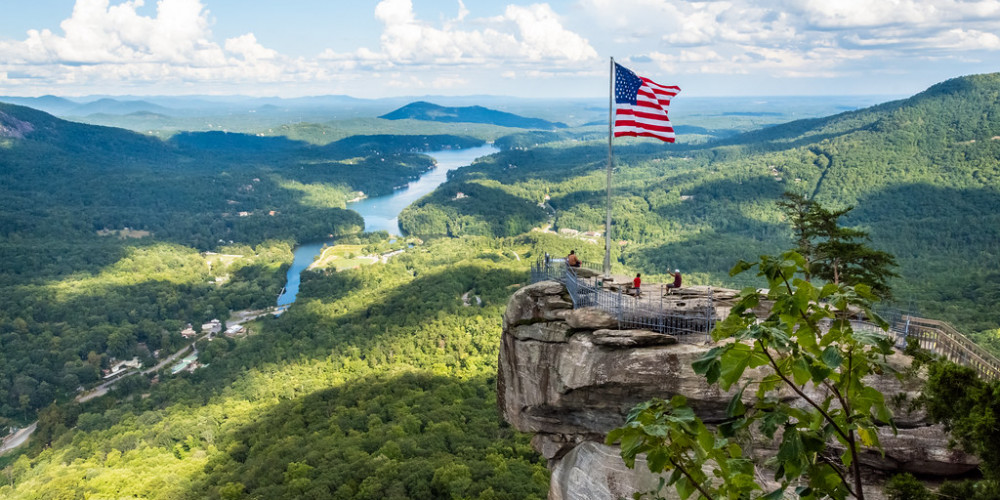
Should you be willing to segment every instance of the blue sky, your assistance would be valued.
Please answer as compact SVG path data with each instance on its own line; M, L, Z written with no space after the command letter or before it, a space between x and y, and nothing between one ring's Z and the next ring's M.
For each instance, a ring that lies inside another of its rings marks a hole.
M341 93L358 97L495 94L531 97L600 97L607 94L609 56L663 84L678 84L688 96L911 94L954 76L1000 71L1000 0L729 0L701 2L678 0L555 0L544 2L461 0L266 0L0 0L0 95L124 95L229 94L291 97Z

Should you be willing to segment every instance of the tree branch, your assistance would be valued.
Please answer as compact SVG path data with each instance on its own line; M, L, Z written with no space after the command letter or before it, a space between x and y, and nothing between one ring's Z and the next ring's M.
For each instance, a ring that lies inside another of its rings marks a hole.
M691 483L706 499L710 500L714 500L714 497L707 492L702 486L699 482L694 479L683 466L674 461L673 458L668 458L671 464L685 476L686 476Z
M852 456L852 470L855 482L855 486L858 491L856 497L860 500L864 500L863 489L861 481L861 472L859 458L856 444L854 438L853 428L849 433L850 438L848 442ZM849 350L848 367L848 383L851 379L851 374L853 367L853 347ZM849 416L849 407L845 407L845 410Z
M848 492L852 496L857 497L857 494L853 490L850 485L850 483L844 475L837 463L826 457L820 454L817 454L817 458L824 463L831 467L832 470L839 476L841 480Z
M763 351L776 373L793 391L814 408L832 425L834 429L845 441L850 440L848 436L832 418L826 411L810 398L790 380L787 377L778 367L775 360L767 349L760 340L757 340L761 345Z

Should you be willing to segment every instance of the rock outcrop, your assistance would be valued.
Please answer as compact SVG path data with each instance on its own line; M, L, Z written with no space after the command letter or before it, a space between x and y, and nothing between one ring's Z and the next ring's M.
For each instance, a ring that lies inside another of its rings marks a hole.
M691 363L712 347L706 342L679 342L675 337L645 330L616 330L616 318L598 309L574 309L564 286L556 282L541 282L522 288L513 295L504 316L498 379L498 404L503 417L517 429L534 434L532 446L547 459L552 473L549 499L616 499L653 488L658 480L639 464L634 471L625 467L616 448L602 444L607 432L623 423L625 414L637 403L656 397L667 399L676 394L683 394L705 422L720 422L731 394L709 384L692 370ZM867 452L861 459L874 473L911 472L946 476L967 472L978 465L977 458L949 448L947 435L940 427L929 425L923 415L897 410L898 433L886 427L879 437L886 453ZM919 393L920 381L913 378L903 381L887 375L870 382L888 398L911 401ZM761 461L774 454L775 445L757 440L747 448ZM894 355L893 362L905 367L909 363L903 355ZM791 392L780 395L793 402L797 399Z

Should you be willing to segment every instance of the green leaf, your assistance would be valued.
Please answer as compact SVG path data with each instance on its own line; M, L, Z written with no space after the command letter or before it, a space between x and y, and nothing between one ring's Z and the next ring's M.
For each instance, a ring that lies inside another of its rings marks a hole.
M645 441L642 435L638 432L631 432L621 437L621 452L622 456L635 457L637 454L642 452L644 447Z
M776 458L777 462L783 466L784 477L789 478L795 478L802 474L804 468L809 462L800 432L794 425L786 424Z
M714 347L707 352L701 357L692 363L692 367L695 373L706 377L708 384L714 384L718 380L721 374L721 364L720 357L723 351L722 347Z
M720 385L723 390L728 390L733 384L737 382L747 368L750 363L752 355L752 348L746 344L738 343L734 343L729 345L720 357L721 368L720 371Z
M625 432L624 428L617 428L608 432L605 440L605 444L609 445L613 445L614 443L618 441Z
M654 473L659 473L664 471L669 463L669 456L666 449L662 448L657 448L647 453L647 465L649 470Z
M786 413L779 411L768 411L760 420L759 428L764 435L770 439L772 439L778 428L786 424L788 420L788 416Z
M756 266L756 263L752 263L745 261L741 259L733 267L729 272L729 276L732 277L751 269Z
M838 369L843 361L843 357L839 350L836 346L828 345L821 355L821 359L825 365L831 369Z
M802 356L794 359L791 367L793 380L795 384L800 386L811 380L811 374L809 370L809 364Z
M675 487L681 500L686 499L692 495L695 491L695 487L691 483L686 476L681 476L676 480Z
M832 373L832 370L821 364L814 363L809 365L809 370L812 381L817 384L821 383L824 380L828 379Z
M726 415L729 417L737 417L745 415L746 411L746 407L742 400L743 394L748 384L744 384L734 393L733 397L731 397L726 409Z
M779 488L769 493L761 498L761 500L781 500L784 496L785 488Z
M802 286L795 290L793 297L793 301L795 308L795 313L807 310L810 302L812 300L811 287Z
M713 450L715 446L715 437L713 433L706 428L703 427L698 433L697 437L697 441L698 445L703 449L701 450L709 451Z

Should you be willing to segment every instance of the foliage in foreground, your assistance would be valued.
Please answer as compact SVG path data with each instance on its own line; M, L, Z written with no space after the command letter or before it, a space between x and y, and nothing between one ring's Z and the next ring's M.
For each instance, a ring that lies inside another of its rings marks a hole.
M697 498L780 498L792 489L802 499L864 497L859 458L862 448L880 448L876 427L894 421L881 393L862 380L868 375L889 371L884 357L892 352L890 342L881 334L854 330L849 320L849 309L859 308L875 319L868 308L875 297L867 285L826 284L820 287L795 276L805 274L807 261L794 251L777 258L762 256L758 264L742 262L733 268L734 275L756 267L770 289L765 300L773 301L768 317L760 323L754 311L765 299L754 287L745 289L728 317L712 333L714 341L731 340L711 349L693 365L694 371L725 391L736 389L726 410L727 421L710 431L681 397L641 404L631 411L624 426L609 433L607 443L621 442L622 457L633 467L637 454L647 454L650 472L668 474L665 484L674 486L683 499L697 493ZM754 427L768 439L780 439L777 456L769 465L774 470L775 485L755 482L755 466L744 457L737 439ZM808 405L798 408L773 396L781 388L793 390ZM804 390L808 384L825 390L826 397L808 395ZM745 371L763 367L766 375L753 381ZM749 406L744 401L744 392L755 382L756 388ZM713 475L703 471L707 465Z
M950 444L980 457L981 461L979 468L982 478L943 482L936 490L932 490L919 479L908 473L894 475L885 485L885 495L890 500L931 500L940 498L962 500L992 500L1000 497L1000 472L998 460L1000 456L991 444L997 442L1000 426L996 420L1000 412L1000 381L986 381L980 378L975 370L939 358L920 348L915 338L909 338L905 353L914 358L913 367L928 365L928 377L921 395L915 403L924 407L932 421L944 424L952 440Z
M921 398L931 419L944 425L957 445L981 459L980 470L985 480L965 485L975 494L963 498L1000 498L1000 452L996 445L1000 440L1000 381L986 381L980 378L974 370L945 361L938 361L929 366L929 377Z

